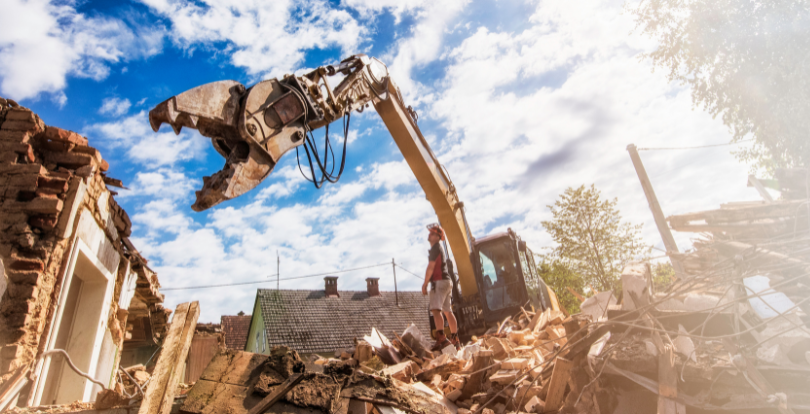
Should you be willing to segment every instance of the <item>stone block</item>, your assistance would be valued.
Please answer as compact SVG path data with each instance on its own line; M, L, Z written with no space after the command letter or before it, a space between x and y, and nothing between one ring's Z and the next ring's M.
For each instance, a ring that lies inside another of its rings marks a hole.
M46 130L45 137L51 140L69 142L78 145L85 146L89 145L87 139L76 133L72 131L65 130L60 128L52 127L48 126Z

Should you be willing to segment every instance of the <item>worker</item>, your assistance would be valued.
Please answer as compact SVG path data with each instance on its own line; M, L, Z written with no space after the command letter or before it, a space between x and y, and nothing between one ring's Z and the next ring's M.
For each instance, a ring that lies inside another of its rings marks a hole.
M439 351L451 345L460 350L460 344L458 336L458 326L457 321L452 311L451 300L451 295L453 288L453 283L448 270L446 256L444 250L439 242L445 239L444 232L440 225L435 223L427 226L429 231L428 240L431 246L429 253L429 260L422 289L423 295L428 295L427 287L430 283L429 308L433 316L436 329L433 331L436 342L430 350ZM447 318L450 332L449 341L445 332L442 314Z

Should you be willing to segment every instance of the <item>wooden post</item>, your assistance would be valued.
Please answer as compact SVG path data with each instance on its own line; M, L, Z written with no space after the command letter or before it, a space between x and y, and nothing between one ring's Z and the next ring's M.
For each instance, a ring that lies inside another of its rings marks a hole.
M634 144L629 144L627 148L651 210L653 214L654 220L661 236L668 254L671 253L679 253L679 250L671 232L647 174L639 155L637 149ZM685 276L681 262L671 256L669 256L677 277L681 278Z
M150 385L147 389L140 407L138 414L170 414L178 383L183 372L182 368L187 356L200 312L199 303L195 302L179 304L175 311L168 334L164 342L162 351L155 368Z
M395 292L396 306L399 306L398 299L398 293L396 275L396 267L395 260L396 259L392 258L392 265L393 273L395 288Z

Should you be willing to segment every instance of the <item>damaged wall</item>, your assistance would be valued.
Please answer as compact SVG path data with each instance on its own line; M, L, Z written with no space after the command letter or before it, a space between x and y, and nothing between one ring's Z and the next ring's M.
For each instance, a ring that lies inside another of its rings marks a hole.
M100 313L112 344L120 352L126 337L129 301L143 303L155 337L159 338L164 330L169 312L163 309L157 277L127 239L131 231L130 220L114 199L107 185L121 186L120 181L105 177L109 167L97 149L88 146L88 139L74 132L46 125L36 114L12 101L0 98L0 264L0 274L9 284L4 290L0 280L0 385L20 369L31 369L29 376L36 384L36 375L43 375L42 361L35 365L38 355L52 347L57 333L53 326L61 320L59 310L68 295L64 285L81 266L85 256L103 274L109 274L107 291L102 295L109 306ZM115 360L106 362L117 364L117 351Z

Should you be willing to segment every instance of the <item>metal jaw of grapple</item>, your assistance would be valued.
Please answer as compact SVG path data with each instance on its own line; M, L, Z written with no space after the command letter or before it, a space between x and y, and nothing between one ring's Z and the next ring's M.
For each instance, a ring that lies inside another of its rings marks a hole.
M172 97L156 106L148 115L152 128L156 133L163 122L168 123L177 135L185 127L199 130L202 135L211 138L213 146L227 160L223 169L210 177L203 177L204 187L196 193L197 200L191 208L196 211L205 210L223 201L234 198L251 190L270 174L282 155L303 143L306 131L316 129L337 119L345 113L362 107L375 96L380 99L380 90L387 87L387 69L382 64L363 55L355 55L343 61L338 68L326 66L300 77L289 75L280 80L271 79L260 82L248 89L236 81L220 81L202 85ZM334 90L330 89L325 78L339 72L346 76Z

